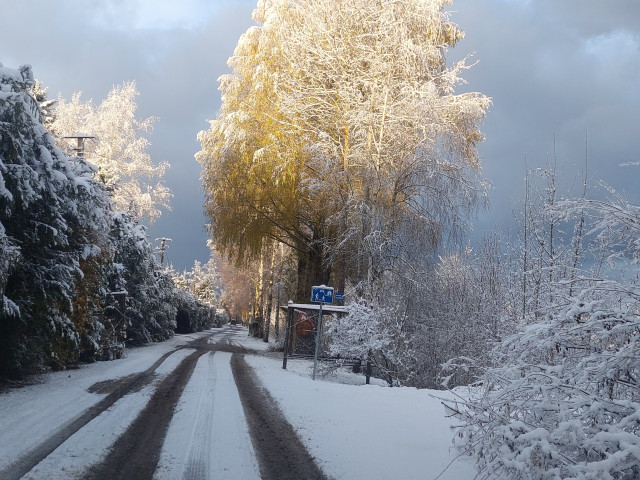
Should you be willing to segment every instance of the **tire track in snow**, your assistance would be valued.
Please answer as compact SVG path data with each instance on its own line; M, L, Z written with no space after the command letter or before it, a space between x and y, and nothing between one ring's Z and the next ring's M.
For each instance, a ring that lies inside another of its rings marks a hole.
M307 450L290 423L286 420L277 403L265 388L261 384L253 369L245 362L243 354L234 354L231 360L232 370L244 409L253 443L260 466L261 480L328 480Z
M212 357L215 362L214 378L216 386L213 391L214 398L221 384L215 371L219 372L221 364L226 366L225 398L231 390L235 395L234 400L225 402L242 413L242 409L229 364L232 352L244 351L245 349L228 344L228 338L236 332L226 332L224 336L215 343L210 343L210 337L204 337L189 343L187 347L196 349L195 353L186 358L168 377L161 382L147 405L127 430L117 441L105 459L100 464L92 466L84 478L88 480L100 480L106 478L133 478L138 479L151 478L157 472L159 476L163 471L157 469L169 428L182 395L191 378L200 358L204 355L213 351L218 353ZM240 478L247 479L258 478L255 456L252 462L246 462L246 450L251 448L251 444L243 416L231 429L217 429L215 402L207 407L213 410L213 427L194 433L196 437L200 435L211 435L209 442L204 441L191 452L194 474L205 470L205 478L209 473L215 478ZM238 425L245 426L246 443L240 442L244 455L240 462L233 462L239 458L234 456L231 465L222 466L223 477L218 475L218 465L211 465L213 452L224 451L233 441L226 437L230 430L233 439ZM205 419L209 414L204 403L211 400L211 392L200 395ZM229 471L242 472L240 476L229 476ZM246 463L255 468L248 470L250 476L247 476ZM234 419L238 419L237 415L230 415ZM198 448L207 449L199 452ZM199 443L195 439L194 446Z
M184 359L158 386L150 400L137 418L118 440L103 462L91 468L84 478L99 480L110 478L144 479L152 477L159 459L162 445L176 405L195 367L198 360L205 352L198 350Z
M153 382L139 391L128 394L73 435L53 452L26 474L23 478L31 480L70 480L82 478L89 466L101 462L109 449L126 430L130 424L142 410L153 394L155 386Z
M111 407L120 399L130 392L142 389L152 381L156 370L168 357L184 347L179 347L164 354L152 365L146 370L136 375L129 381L122 382L110 393L103 399L85 411L50 437L39 444L26 454L21 457L0 473L0 478L4 480L18 480L29 472L39 463L52 453L73 435L105 411Z

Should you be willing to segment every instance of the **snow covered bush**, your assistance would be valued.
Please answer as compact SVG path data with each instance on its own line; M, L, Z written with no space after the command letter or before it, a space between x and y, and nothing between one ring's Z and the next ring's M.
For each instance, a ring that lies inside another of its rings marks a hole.
M590 223L589 233L610 268L599 273L595 267L586 272L573 272L549 284L551 301L539 308L534 322L523 327L520 332L504 340L494 351L494 366L485 370L482 378L483 394L466 403L465 423L459 430L459 445L476 456L480 470L479 478L522 479L630 480L640 478L640 290L637 284L640 249L640 208L619 198L611 203L586 200L560 202L553 207L554 215L563 220L573 218ZM616 270L624 274L613 275Z
M328 320L324 329L326 333L329 354L347 359L357 359L363 362L370 362L375 367L377 372L392 386L407 380L406 369L401 368L411 355L410 341L406 336L403 328L405 321L404 317L391 307L385 307L378 305L372 305L364 299L360 299L348 305L348 314L343 317L336 316Z
M404 276L388 272L383 295L358 299L348 304L347 316L333 318L326 323L329 354L346 358L353 358L371 362L390 385L402 385L436 389L443 388L443 365L464 367L447 370L447 388L476 380L477 365L485 365L491 342L496 339L498 326L495 313L496 295L485 295L487 283L476 276L481 269L468 259L454 255L441 259L437 264L426 267L423 273L411 279L409 272Z
M475 382L480 369L489 364L489 353L494 343L507 334L510 329L504 317L504 312L510 308L510 302L505 293L503 279L505 272L501 255L498 251L497 238L487 238L476 254L470 250L458 253L443 254L428 272L422 283L415 285L415 299L407 299L408 308L415 324L413 338L414 348L421 353L417 358L414 385L433 389L450 388Z
M176 290L170 275L157 263L144 229L125 214L113 213L111 195L104 183L95 179L96 168L80 157L70 157L55 145L53 137L45 129L41 105L50 105L42 88L35 88L30 66L14 70L0 66L0 379L17 378L47 368L62 368L79 361L90 361L117 356L123 350L125 337L133 344L166 339L174 333L176 310ZM118 307L113 291L128 291L127 326L114 308Z
M349 316L332 320L328 327L331 354L366 360L368 356L392 384L400 384L423 388L440 389L469 384L477 380L479 369L488 365L491 346L508 332L510 327L505 324L503 312L508 309L509 304L501 278L505 274L496 238L486 240L477 253L467 252L443 255L435 263L425 259L421 262L416 261L411 269L389 271L375 284L380 293L349 303Z
M212 326L215 321L215 309L205 304L196 297L187 291L178 288L176 292L177 303L176 328L176 333L191 333L201 331Z

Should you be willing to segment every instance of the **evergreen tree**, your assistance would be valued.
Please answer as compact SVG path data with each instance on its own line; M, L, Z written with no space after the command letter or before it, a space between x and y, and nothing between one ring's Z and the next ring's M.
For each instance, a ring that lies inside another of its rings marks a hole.
M170 275L159 263L155 256L144 226L136 223L131 215L123 212L118 212L113 217L111 229L111 237L114 244L114 262L109 280L109 286L112 292L126 292L126 308L125 312L126 338L127 345L142 345L149 342L164 340L172 336L176 325L175 288Z
M51 126L55 119L55 106L57 102L48 98L47 93L48 88L44 86L41 82L36 79L31 89L31 95L38 102L44 125L47 130L51 130Z
M105 212L108 202L105 190L93 180L93 169L80 159L71 160L55 145L52 137L45 131L38 103L29 93L34 84L30 67L22 67L19 71L4 69L0 72L0 181L0 222L2 226L3 292L0 313L0 376L17 376L45 365L59 368L78 359L80 339L77 327L71 319L76 283L82 276L81 261L88 259L100 249L100 232L105 222Z

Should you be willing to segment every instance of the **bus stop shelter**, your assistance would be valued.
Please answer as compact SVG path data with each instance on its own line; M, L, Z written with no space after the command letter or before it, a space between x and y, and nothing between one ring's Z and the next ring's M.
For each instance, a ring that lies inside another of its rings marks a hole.
M315 348L316 334L316 330L319 323L319 318L320 304L309 304L293 303L291 300L287 305L280 307L287 311L285 339L283 358L283 369L286 369L288 356L293 355L308 355L312 356ZM346 306L336 306L329 304L322 304L322 316L333 315L344 315L348 312Z

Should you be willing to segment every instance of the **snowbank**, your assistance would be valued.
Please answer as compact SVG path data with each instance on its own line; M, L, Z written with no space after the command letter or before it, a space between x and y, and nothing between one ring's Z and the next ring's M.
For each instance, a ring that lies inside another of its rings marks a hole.
M451 394L411 388L390 388L379 385L356 385L365 381L363 376L341 372L340 376L312 381L310 371L313 363L302 360L288 360L288 370L282 370L282 360L246 355L246 360L256 371L267 390L279 404L284 414L296 429L304 444L326 474L336 479L353 480L392 479L415 480L469 480L474 478L475 472L472 459L464 457L455 460L458 455L452 444L452 420L445 418L444 407L436 396L451 398Z

